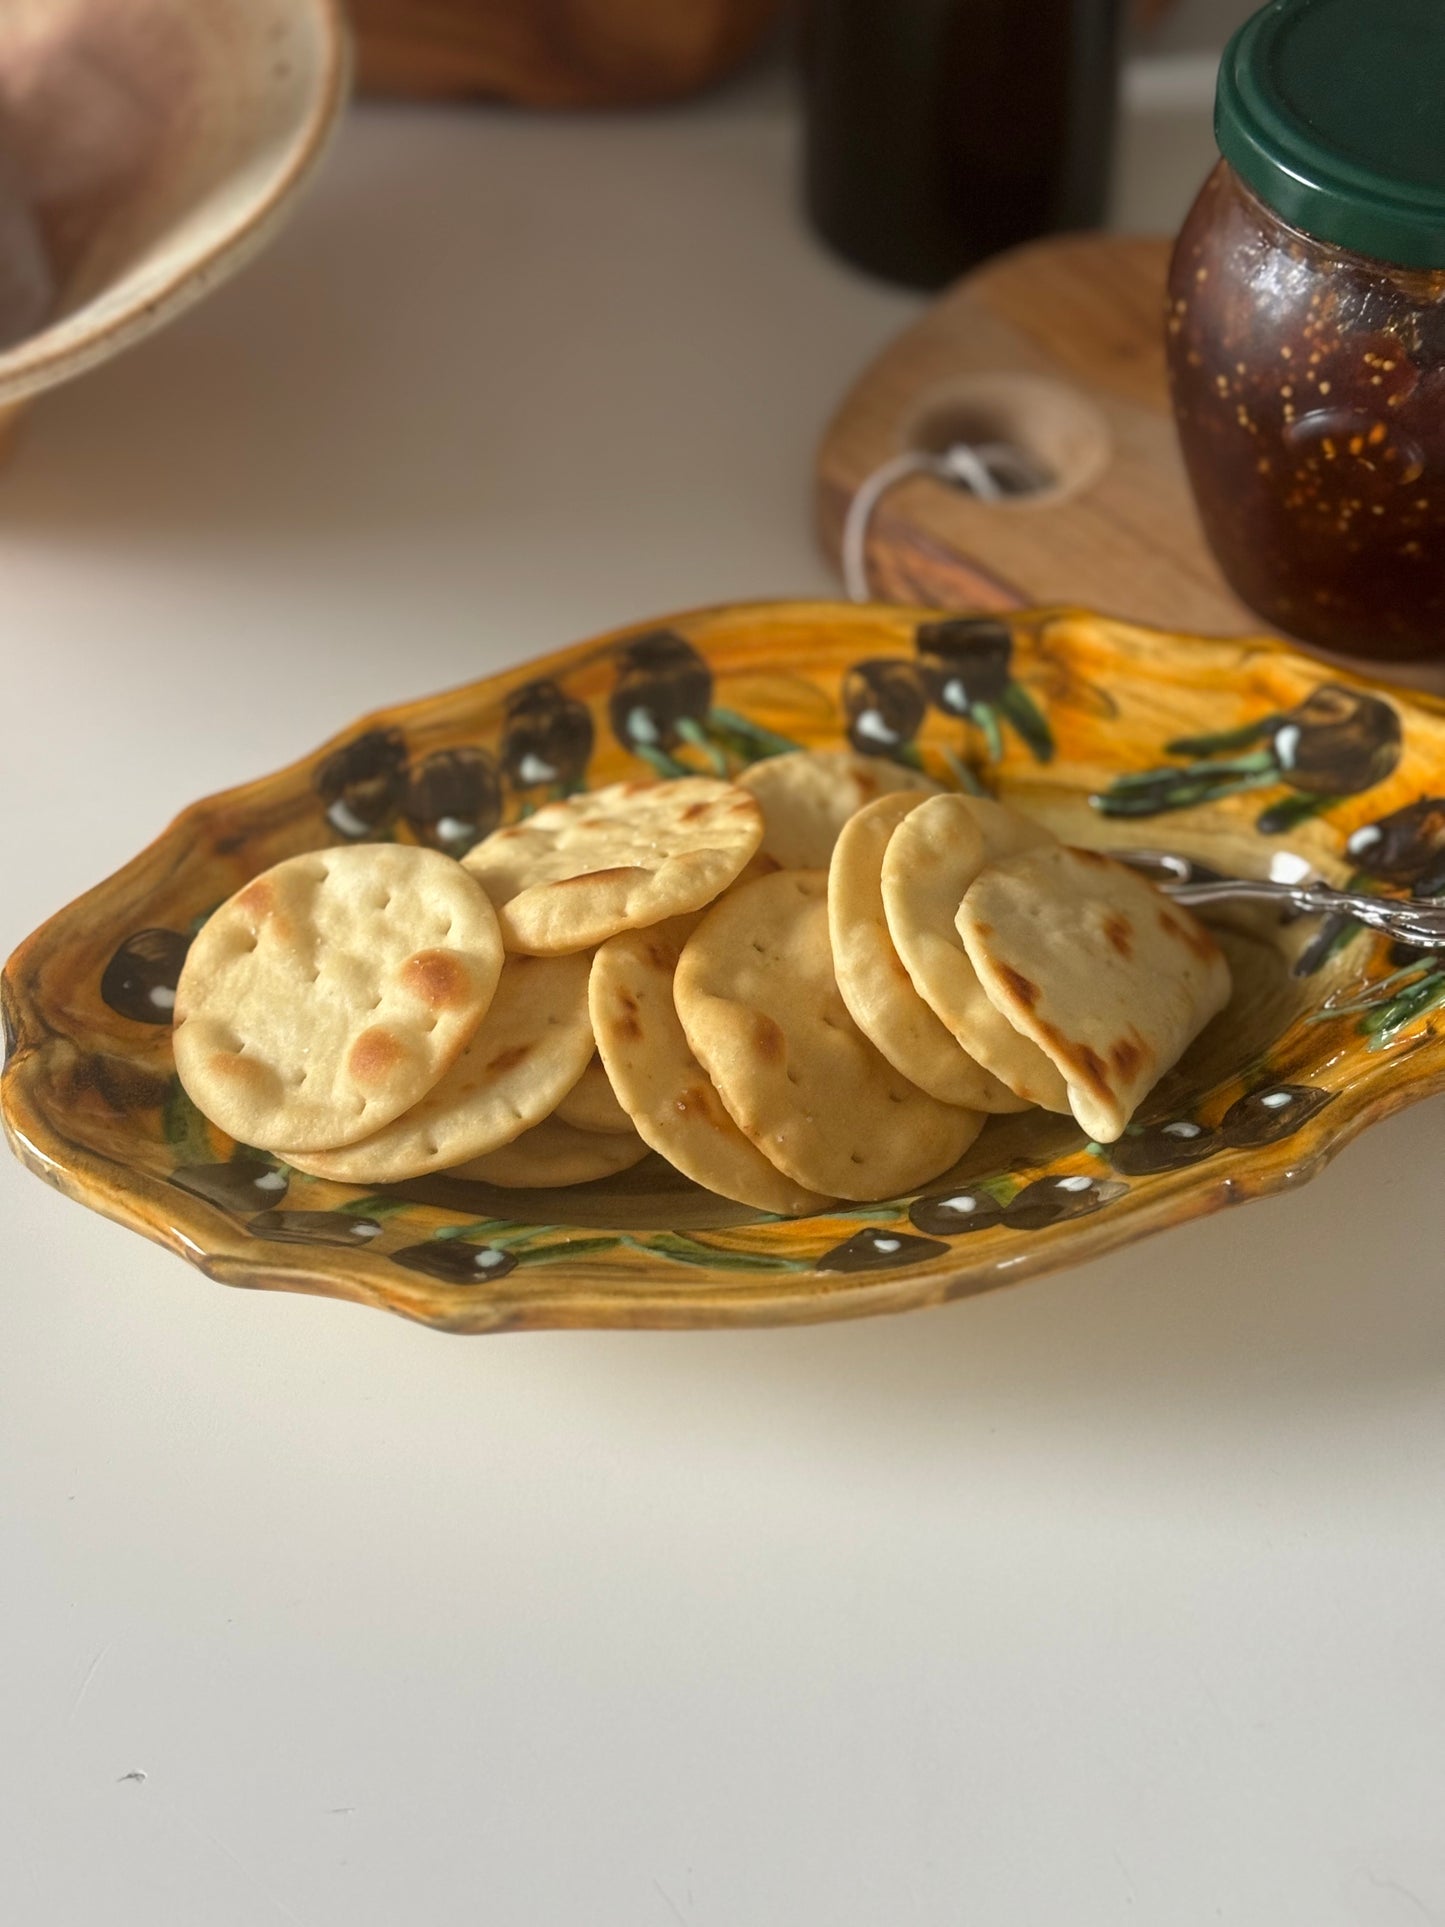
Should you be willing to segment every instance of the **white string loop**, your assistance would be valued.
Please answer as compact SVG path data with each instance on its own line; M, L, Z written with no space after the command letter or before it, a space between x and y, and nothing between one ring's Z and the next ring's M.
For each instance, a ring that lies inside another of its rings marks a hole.
M911 476L925 474L967 491L983 502L994 502L1041 485L1041 481L1018 450L1000 442L974 445L959 442L940 452L917 449L905 451L880 464L867 477L849 504L842 535L841 560L846 594L854 603L871 600L866 550L868 531L880 500L894 485ZM1012 481L1013 487L1001 486L1000 475Z

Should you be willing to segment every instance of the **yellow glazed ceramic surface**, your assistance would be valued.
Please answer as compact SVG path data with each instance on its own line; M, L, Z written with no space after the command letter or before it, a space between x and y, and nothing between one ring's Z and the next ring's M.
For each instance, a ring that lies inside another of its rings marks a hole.
M1216 642L1149 631L1068 609L979 618L824 603L771 603L704 610L617 632L524 668L368 718L292 768L195 805L127 867L55 917L17 950L4 971L4 1124L18 1156L65 1193L159 1240L223 1282L323 1293L382 1306L455 1332L561 1325L705 1326L814 1320L923 1306L1013 1281L1310 1177L1363 1125L1445 1086L1445 954L1399 956L1363 932L1241 908L1215 923L1235 970L1235 996L1113 1147L1092 1145L1069 1118L994 1118L957 1169L918 1196L778 1222L696 1190L652 1157L620 1177L568 1191L523 1193L438 1177L369 1193L309 1179L222 1136L187 1102L173 1074L168 1013L186 945L211 909L281 857L345 840L417 840L454 853L550 796L640 773L730 769L796 745L853 747L921 765L945 782L994 789L1079 845L1174 847L1224 872L1292 877L1307 869L1392 893L1445 894L1445 705L1362 683L1267 641Z

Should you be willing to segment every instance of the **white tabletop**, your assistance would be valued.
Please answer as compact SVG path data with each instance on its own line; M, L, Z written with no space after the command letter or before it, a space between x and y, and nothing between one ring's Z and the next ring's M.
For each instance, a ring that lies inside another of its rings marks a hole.
M4 1164L0 1169L0 1915L17 1927L476 1927L833 1927L1411 1923L1445 1919L1445 1340L1438 1102L1372 1131L1309 1189L1152 1240L1085 1268L926 1315L814 1329L725 1335L557 1334L463 1342L330 1302L228 1291ZM796 214L791 123L774 88L617 122L370 110L355 119L298 221L261 263L175 328L42 405L0 484L2 948L136 850L188 799L291 759L368 706L455 682L614 622L714 599L830 587L810 536L806 477L815 437L844 384L917 306L825 257ZM1176 220L1208 150L1201 116L1133 127L1123 217Z

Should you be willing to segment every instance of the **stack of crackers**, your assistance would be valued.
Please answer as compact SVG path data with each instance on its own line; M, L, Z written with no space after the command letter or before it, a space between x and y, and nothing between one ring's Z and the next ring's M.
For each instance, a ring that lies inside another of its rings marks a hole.
M1042 827L993 801L947 792L906 766L844 752L797 751L756 764L739 778L623 783L549 804L481 841L463 860L401 844L354 845L293 858L254 879L212 915L194 941L177 987L174 1055L186 1092L223 1131L316 1177L371 1187L437 1172L523 1189L583 1183L620 1173L653 1151L703 1187L771 1214L807 1215L834 1200L873 1201L918 1188L956 1164L991 1114L1029 1108L1072 1113L1098 1142L1118 1138L1135 1106L1229 996L1228 967L1209 933L1132 871L1092 852L1064 848Z

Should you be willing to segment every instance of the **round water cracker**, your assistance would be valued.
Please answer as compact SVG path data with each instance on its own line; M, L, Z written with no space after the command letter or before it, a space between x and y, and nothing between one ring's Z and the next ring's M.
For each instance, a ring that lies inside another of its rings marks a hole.
M827 1208L829 1199L799 1185L774 1166L739 1129L688 1044L674 1004L674 973L683 945L699 919L689 918L618 936L599 948L593 961L589 992L593 1031L613 1086L643 1139L679 1171L708 1190L781 1217L806 1215Z
M989 800L950 794L928 799L898 824L884 852L880 884L889 934L917 992L966 1052L1021 1098L1054 1112L1069 1112L1064 1076L1035 1043L1016 1029L985 993L954 922L966 891L989 861L1055 842L1049 831Z
M1132 870L1095 852L1054 846L1020 854L983 870L958 911L958 927L983 987L1012 1023L1046 1053L1065 1079L1072 1112L1093 1139L1104 1144L1119 1139L1136 1105L1229 999L1231 976L1222 952L1205 928Z
M855 1025L836 987L828 934L826 873L785 871L740 887L706 915L683 949L675 977L675 1001L686 1039L742 1132L795 1182L825 1195L872 1201L914 1188L950 1167L975 1138L982 1122L979 1114L940 1103L900 1076Z
M448 1176L519 1189L542 1189L584 1184L625 1171L645 1158L649 1147L634 1132L631 1136L584 1131L550 1116L507 1145L451 1169Z
M883 794L904 791L936 794L940 786L928 776L883 757L864 756L850 751L796 750L760 761L741 773L737 781L756 796L765 818L761 852L784 869L826 868L842 827L854 814Z
M705 906L734 880L755 853L762 835L762 816L755 800L734 784L697 776L654 784L624 782L543 806L529 818L494 832L466 856L465 865L495 903L507 950L551 955L592 947L624 929L641 927Z
M174 1040L176 1073L202 1112L238 1141L264 1148L313 1150L356 1142L409 1109L445 1074L477 1027L493 996L503 959L497 920L485 893L452 859L436 851L372 843L289 858L254 879L215 912L193 940L177 985Z
M502 1146L547 1117L578 1081L594 1049L587 1009L588 956L550 958L510 957L503 964L497 990L486 1016L450 1070L413 1108L367 1139L331 1152L281 1152L284 1159L310 1175L342 1183L373 1184L396 1182L444 1169Z
M607 1134L631 1135L634 1130L633 1122L618 1100L607 1072L599 1057L593 1056L577 1084L558 1102L554 1113L558 1120L581 1130Z
M924 800L918 793L901 791L881 797L852 816L839 837L828 872L829 928L837 986L856 1024L896 1070L940 1101L989 1113L1018 1112L1027 1103L969 1056L915 989L888 931L880 878L886 848L898 824Z

